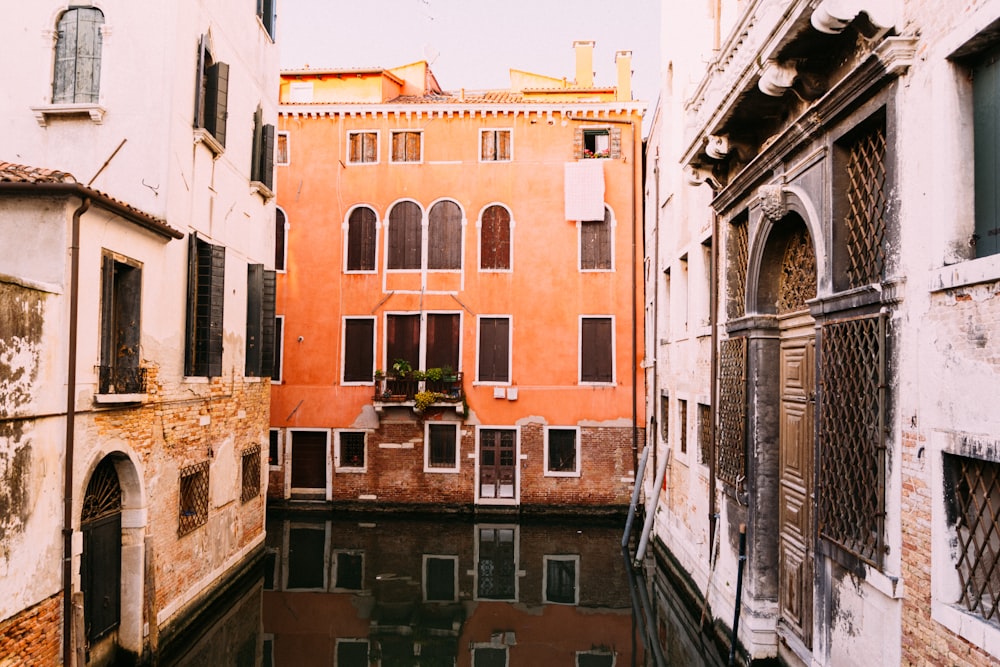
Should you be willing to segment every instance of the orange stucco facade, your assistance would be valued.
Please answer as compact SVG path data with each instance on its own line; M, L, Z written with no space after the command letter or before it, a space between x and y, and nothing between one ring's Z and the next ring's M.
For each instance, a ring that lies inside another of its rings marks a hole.
M282 329L281 370L272 389L271 498L305 498L342 503L409 505L617 508L628 506L634 478L634 449L644 438L640 377L643 317L635 311L635 289L642 284L639 230L641 211L641 103L615 98L628 88L628 53L619 53L619 84L603 88L517 72L511 91L443 92L425 62L388 70L301 70L283 73L279 127L278 205L285 217L282 272L278 276L277 307ZM593 210L595 195L605 220L574 220L581 199ZM405 356L412 370L408 376L394 375L393 362ZM578 183L570 170L582 162L587 172ZM417 372L443 367L444 380ZM417 390L434 402L424 410Z

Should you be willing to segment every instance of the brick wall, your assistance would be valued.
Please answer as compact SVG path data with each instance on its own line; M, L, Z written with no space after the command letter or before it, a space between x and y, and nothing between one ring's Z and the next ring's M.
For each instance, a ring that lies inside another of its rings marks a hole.
M55 665L61 662L62 615L61 611L62 595L60 593L48 598L12 617L0 622L0 667L12 667L16 665Z

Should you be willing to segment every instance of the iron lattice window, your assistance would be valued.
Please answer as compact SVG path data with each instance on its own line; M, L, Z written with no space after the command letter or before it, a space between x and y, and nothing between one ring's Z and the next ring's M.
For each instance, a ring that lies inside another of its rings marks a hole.
M556 472L571 473L577 471L577 441L577 431L573 429L566 429L552 428L547 431L548 440L547 461L547 472Z
M777 312L783 315L805 309L807 300L815 298L817 289L816 270L816 261L811 242L805 229L800 229L789 238L783 257L778 291Z
M122 492L118 476L112 458L105 458L98 465L91 476L84 499L81 517L82 522L91 521L120 512L122 508Z
M340 466L346 468L365 468L365 433L361 432L341 432L339 435L339 444Z
M884 246L886 227L885 217L886 203L886 142L884 125L880 122L855 138L850 145L846 167L848 208L845 222L847 241L847 269L849 286L853 288L877 282L882 279L886 259Z
M717 451L717 475L719 479L733 486L739 485L745 475L746 376L747 339L742 337L722 341L720 352L719 379L719 421Z
M820 384L821 394L819 440L819 534L848 552L875 566L880 566L885 552L884 528L885 508L885 320L882 314L823 325L821 341Z
M261 467L261 451L259 445L255 445L243 451L241 458L242 463L241 492L241 502L245 503L260 495Z
M961 585L961 594L958 601L970 611L995 624L1000 624L1000 529L1000 463L946 454L944 458L945 470L946 497L950 505L949 518L954 525L958 544L958 557L956 565Z
M178 535L182 536L207 523L209 488L209 462L205 461L185 468L180 471L179 516Z
M748 220L744 217L734 222L730 227L730 232L728 238L728 270L727 283L728 287L727 314L728 319L734 319L744 316L746 308L746 280L748 268Z
M704 465L708 465L711 459L711 413L710 406L703 404L697 404L698 431L698 435L700 458L700 463Z

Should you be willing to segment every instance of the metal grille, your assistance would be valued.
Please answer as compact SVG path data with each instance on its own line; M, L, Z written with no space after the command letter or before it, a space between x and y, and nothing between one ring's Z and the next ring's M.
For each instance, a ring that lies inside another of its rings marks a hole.
M342 432L339 434L340 446L340 466L348 468L365 468L365 433L361 432Z
M846 218L848 273L851 288L881 281L885 261L884 240L885 236L886 180L886 167L885 163L886 145L884 126L880 123L856 138L850 146L847 167L848 186L847 190L848 210Z
M820 383L821 393L819 445L820 453L819 478L819 531L822 536L873 565L880 566L884 555L885 475L884 413L885 371L885 318L879 315L823 325L821 341Z
M711 431L711 412L709 406L704 404L698 403L697 410L699 437L700 463L704 465L708 465L711 459L711 449L710 445Z
M746 279L748 267L748 221L744 218L735 222L731 225L728 240L728 277L727 281L729 297L727 301L727 319L735 319L741 317L745 314L746 306Z
M817 286L815 254L807 232L802 228L790 238L783 257L779 286L777 310L780 315L805 309L807 300L815 298Z
M99 394L136 394L145 392L147 369L143 368L116 367L110 366L99 366Z
M207 522L209 487L209 462L205 461L182 469L180 473L179 516L178 535L184 535Z
M245 503L255 498L260 494L261 462L261 452L259 444L243 450L242 455L241 502Z
M89 481L84 499L81 518L82 522L90 521L114 514L121 511L122 503L122 492L118 476L111 458L105 458L99 463Z
M958 561L956 565L962 588L959 602L969 610L996 624L1000 624L1000 464L993 462L959 456L945 455L946 483L951 487L946 495L951 503L958 543Z
M745 431L746 409L746 373L747 339L742 337L725 340L721 344L719 370L719 426L717 436L717 475L719 479L733 486L739 485L745 475Z

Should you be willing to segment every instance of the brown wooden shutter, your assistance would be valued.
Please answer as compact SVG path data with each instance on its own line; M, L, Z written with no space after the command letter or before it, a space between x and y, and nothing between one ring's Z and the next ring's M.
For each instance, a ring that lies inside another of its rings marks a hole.
M583 318L581 322L581 382L610 382L612 378L612 352L611 345L612 337L611 318Z
M503 206L494 205L487 208L483 213L481 229L481 269L510 269L510 214Z
M436 313L427 315L426 368L439 368L450 367L454 370L458 370L459 366L460 328L460 314L442 314Z
M375 249L376 223L374 211L366 207L358 207L351 212L348 223L348 248L347 269L351 271L374 270L375 266Z
M114 261L112 257L105 254L102 258L102 266L101 270L102 282L101 323L101 340L100 344L101 356L100 366L111 367L114 363L113 305L114 299Z
M421 143L422 135L418 132L406 132L405 137L406 145L405 149L406 153L406 160L416 162L420 161L421 155Z
M373 348L374 344L374 320L369 318L345 319L345 352L343 381L348 382L369 382L373 379L374 356Z
M429 214L428 241L428 269L461 269L461 210L456 203L449 201L442 201L434 205Z
M484 161L491 161L496 159L495 156L494 131L490 130L481 131L481 159Z
M296 488L325 488L326 484L327 440L327 433L323 431L292 431L291 436L291 487Z
M387 366L391 367L396 359L404 359L415 369L419 367L420 325L420 315L388 315L387 319L386 342L386 360Z
M391 139L392 161L404 161L406 158L406 152L405 133L401 132L396 132L391 134Z
M377 135L373 132L366 132L361 135L361 140L363 145L362 154L362 161L368 163L373 163L377 161Z
M510 160L511 158L510 144L511 132L508 130L497 131L497 143L496 160Z
M480 340L479 381L490 382L509 382L509 318L481 318L480 323Z
M205 73L205 68L207 56L207 35L202 34L199 41L197 65L195 105L194 106L194 128L200 128L204 127L204 109L206 80Z
M275 252L274 269L281 271L285 270L286 217L282 210L276 208L275 217Z
M205 75L206 79L204 118L204 129L213 135L220 145L225 146L226 140L229 64L218 62L207 67Z
M610 237L611 231L610 212L605 208L605 216L603 221L585 221L581 222L580 240L581 244L581 269L611 269L611 241Z
M273 189L274 146L275 134L275 127L270 124L263 125L262 138L261 171L261 180L269 189Z
M363 134L357 133L349 134L349 162L355 163L362 161L362 142Z
M389 215L388 238L389 242L388 269L420 269L422 253L421 245L422 239L421 210L414 202L400 202L394 206Z

